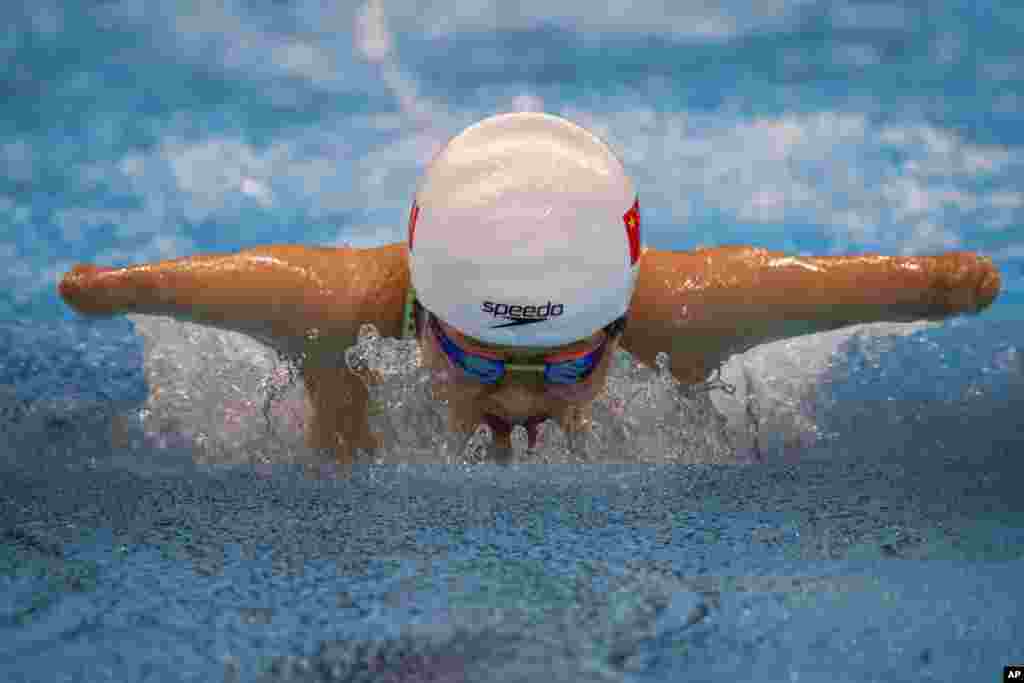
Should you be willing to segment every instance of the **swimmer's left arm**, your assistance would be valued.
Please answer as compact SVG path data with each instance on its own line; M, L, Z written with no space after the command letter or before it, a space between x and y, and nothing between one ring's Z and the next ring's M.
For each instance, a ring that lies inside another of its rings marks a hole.
M645 251L624 346L647 363L660 349L671 353L673 372L683 381L701 381L729 356L767 342L864 323L933 320L963 313L977 313L992 304L1000 289L1000 275L990 259L968 252L954 252L933 256L908 257L873 255L798 257L751 247L730 246L689 252Z

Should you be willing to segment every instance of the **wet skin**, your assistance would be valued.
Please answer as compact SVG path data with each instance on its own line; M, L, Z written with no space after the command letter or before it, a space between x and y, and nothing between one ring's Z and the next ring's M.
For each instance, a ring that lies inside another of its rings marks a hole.
M418 337L425 365L433 371L433 392L435 398L448 400L452 422L455 429L464 433L473 431L480 424L489 424L500 453L507 453L511 445L511 425L522 424L527 428L529 445L535 445L537 428L544 417L550 417L568 433L575 433L585 429L589 421L589 405L604 389L608 370L619 340L618 336L609 339L596 368L584 381L574 385L547 385L539 374L509 373L497 385L489 386L476 381L454 365L441 348L429 325L422 325ZM517 351L513 348L478 345L447 324L438 321L446 335L466 350L482 350L504 356ZM603 330L574 344L544 350L548 353L596 349L608 336Z
M425 363L435 371L434 395L450 398L451 422L457 430L472 432L488 413L511 421L549 414L569 432L586 429L590 402L604 388L609 362L619 346L651 368L659 351L671 354L670 371L684 385L702 382L729 357L763 343L862 323L931 320L986 309L1000 292L1000 276L991 260L966 251L915 257L860 255L798 258L751 247L731 246L680 252L645 249L625 332L610 343L597 370L575 395L553 395L537 378L510 376L495 388L471 384L456 375L431 334L420 334ZM302 373L311 411L305 440L311 447L332 449L339 463L351 463L358 448L373 449L379 445L367 419L369 377L357 377L345 366L344 351L356 342L360 325L371 322L383 336L400 337L409 272L406 245L401 243L366 249L272 245L229 254L209 254L119 268L77 265L61 279L58 290L66 302L82 315L107 316L130 313L161 315L243 333L283 352L303 356ZM469 341L449 326L445 331L461 343ZM499 445L506 445L508 434L496 434ZM599 336L579 344L597 343Z

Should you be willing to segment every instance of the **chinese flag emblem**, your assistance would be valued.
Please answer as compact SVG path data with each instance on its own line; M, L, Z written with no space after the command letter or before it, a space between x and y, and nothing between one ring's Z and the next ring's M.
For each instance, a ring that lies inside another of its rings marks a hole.
M631 265L636 264L640 254L640 218L638 196L629 211L623 215L628 238L630 251L630 261Z
M416 223L418 218L419 208L414 200L410 213L408 225L408 245L411 252L413 245L414 234Z

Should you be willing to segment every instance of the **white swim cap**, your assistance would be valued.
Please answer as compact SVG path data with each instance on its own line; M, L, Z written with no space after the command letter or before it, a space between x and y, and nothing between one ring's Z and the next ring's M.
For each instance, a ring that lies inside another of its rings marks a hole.
M639 206L633 185L624 168L606 144L590 132L565 119L542 113L514 113L485 118L453 138L427 168L409 218L409 242L412 284L423 307L468 336L496 345L547 347L583 340L627 312L637 278L641 248Z

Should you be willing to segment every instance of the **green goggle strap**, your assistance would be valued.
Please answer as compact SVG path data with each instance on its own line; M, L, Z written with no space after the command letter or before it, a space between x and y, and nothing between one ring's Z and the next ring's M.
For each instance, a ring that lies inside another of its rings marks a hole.
M416 294L414 288L410 285L407 291L407 295L404 309L403 326L403 330L402 335L404 339L410 339L415 338L417 333L415 320L413 314L414 306L416 299Z

